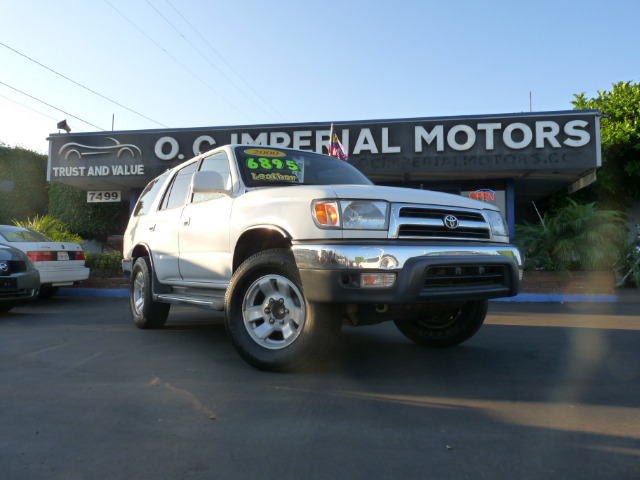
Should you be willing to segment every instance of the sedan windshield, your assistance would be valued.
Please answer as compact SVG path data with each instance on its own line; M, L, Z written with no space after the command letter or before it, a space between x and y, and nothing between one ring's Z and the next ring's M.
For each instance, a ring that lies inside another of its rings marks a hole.
M311 152L275 147L241 146L235 148L235 153L243 180L246 186L253 187L283 185L372 185L371 181L363 174L354 167L346 162L336 158Z

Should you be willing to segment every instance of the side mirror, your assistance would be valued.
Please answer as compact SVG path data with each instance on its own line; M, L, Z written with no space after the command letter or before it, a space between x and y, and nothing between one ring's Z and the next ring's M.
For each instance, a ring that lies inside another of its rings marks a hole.
M230 191L225 188L225 181L219 173L214 171L198 171L193 175L191 188L194 194L218 194L229 195Z

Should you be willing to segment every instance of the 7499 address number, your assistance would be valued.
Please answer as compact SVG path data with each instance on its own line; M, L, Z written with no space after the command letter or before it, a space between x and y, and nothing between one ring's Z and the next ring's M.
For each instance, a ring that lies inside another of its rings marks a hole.
M90 203L115 202L121 202L121 191L87 191L87 202Z

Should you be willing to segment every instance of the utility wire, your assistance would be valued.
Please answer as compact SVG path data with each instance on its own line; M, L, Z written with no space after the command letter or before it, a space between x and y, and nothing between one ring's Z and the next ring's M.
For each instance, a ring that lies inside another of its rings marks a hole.
M49 118L55 121L58 121L58 119L52 116L39 111L28 106L22 103L8 97L4 95L0 94L0 97L5 98L5 99L22 107L30 110L38 114Z
M258 104L243 91L234 80L227 75L224 71L211 61L210 57L205 54L178 29L167 17L160 12L156 6L152 4L150 0L146 0L149 6L155 10L157 14L161 17L208 63L217 71L247 99L273 120L276 120L271 114ZM168 3L188 26L192 28L218 56L238 78L240 78L249 89L268 106L273 110L277 112L269 103L244 80L241 75L237 73L206 40L171 3L167 0Z
M23 57L40 66L82 88L108 101L137 115L150 121L166 128L170 128L169 127L123 105L85 86L62 74L24 54L5 44L0 41L0 45L10 50Z
M230 70L259 98L270 108L279 115L282 120L285 117L275 108L257 91L245 80L241 74L237 72L211 44L177 9L169 0L165 0L176 12L183 20L201 39L205 43L206 43L210 50L217 55L220 60L225 63Z
M193 72L151 37L146 33L131 20L119 10L108 0L104 0L105 2L139 32L160 49L175 62L212 92L233 109L240 113L248 119L251 119L248 115L230 102L217 91Z
M65 114L82 122L103 131L107 131L89 122L71 114L50 104L16 88L1 81L0 80L0 84L5 86L24 95L33 99Z

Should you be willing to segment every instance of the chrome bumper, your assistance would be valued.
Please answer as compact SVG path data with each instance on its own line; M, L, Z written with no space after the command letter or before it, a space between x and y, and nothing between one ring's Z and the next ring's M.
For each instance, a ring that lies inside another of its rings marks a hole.
M515 247L509 244L489 244L475 243L471 245L436 245L430 246L398 245L309 245L301 244L293 245L292 250L299 269L307 269L336 270L349 269L378 269L383 270L402 269L408 260L419 257L484 256L507 256L515 261L521 272L523 268L523 261L520 251Z
M462 245L452 243L435 245L395 243L388 245L372 244L352 244L316 245L297 243L291 247L299 270L305 294L310 301L341 303L378 303L409 304L435 302L476 300L513 296L518 293L522 278L523 266L522 256L517 248L508 244L474 242ZM388 284L375 288L364 288L363 278L386 272L395 279Z

